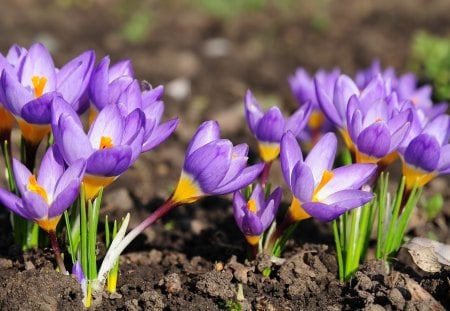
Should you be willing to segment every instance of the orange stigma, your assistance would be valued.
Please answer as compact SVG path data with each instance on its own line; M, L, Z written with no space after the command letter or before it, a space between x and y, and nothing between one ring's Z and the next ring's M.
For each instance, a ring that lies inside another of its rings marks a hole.
M32 174L29 178L28 190L29 190L39 195L40 196L48 203L48 197L46 191L42 186L38 184L35 176L33 175Z
M253 213L256 214L257 210L257 207L255 199L250 199L247 203L247 209Z
M100 142L99 149L104 149L113 147L112 139L110 137L106 136L102 136Z
M47 78L44 77L34 76L31 78L36 98L37 98L41 97L44 91L45 86L47 82Z

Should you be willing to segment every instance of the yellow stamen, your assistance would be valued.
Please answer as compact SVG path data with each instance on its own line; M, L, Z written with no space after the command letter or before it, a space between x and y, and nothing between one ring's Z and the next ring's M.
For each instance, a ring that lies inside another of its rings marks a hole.
M253 246L257 245L259 242L260 236L245 236L248 243Z
M61 215L50 219L46 219L38 220L36 222L39 226L41 228L47 232L51 231L56 229L57 224L58 224L61 217Z
M48 203L48 197L46 191L42 186L38 184L35 176L33 175L32 175L29 177L28 190L33 192L39 195L40 196Z
M191 203L197 201L200 197L204 195L199 186L193 181L191 177L186 174L187 173L182 172L181 176L172 198L173 201L182 204L187 203Z
M264 162L270 162L276 159L278 156L280 152L280 147L279 143L267 143L259 142L258 145L259 153Z
M49 133L51 129L50 125L38 125L30 123L27 122L22 119L18 119L17 121L23 137L25 140L35 145L40 143L45 136Z
M301 206L301 204L299 200L295 198L294 197L289 208L289 214L290 218L294 221L299 221L310 218L311 216L307 213L304 210Z
M402 167L403 174L406 178L406 185L407 189L413 189L416 184L416 182L418 187L422 187L439 174L435 173L437 172L428 172L415 168L412 167L403 162Z
M313 195L313 201L317 202L318 200L316 196L319 191L331 180L334 175L334 173L330 171L326 170L325 170L322 176L321 180L318 185L315 189Z
M104 149L113 147L112 139L110 137L106 136L102 136L100 141L99 148L100 149Z
M83 178L83 183L85 194L85 199L87 200L91 200L95 198L99 192L101 188L105 188L106 187L113 182L116 178L115 176L107 177L86 174Z
M34 76L31 78L36 98L39 98L43 94L45 86L47 82L47 78L38 76Z
M250 199L247 203L247 209L253 213L256 214L257 212L257 207L255 199Z
M321 111L317 110L316 111L312 111L309 118L308 123L309 128L313 130L317 130L321 128L325 120L325 116L324 115Z

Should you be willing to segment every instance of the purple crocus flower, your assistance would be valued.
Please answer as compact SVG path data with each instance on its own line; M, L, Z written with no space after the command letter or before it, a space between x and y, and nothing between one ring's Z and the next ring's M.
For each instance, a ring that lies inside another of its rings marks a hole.
M84 131L80 119L71 106L60 97L55 97L52 107L52 126L55 142L59 146L65 161L70 165L79 159L86 159L86 174L83 181L86 197L89 200L95 197L100 189L108 185L133 164L141 152L144 134L145 115L140 109L136 109L124 117L116 105L109 105L101 111L90 128L87 135Z
M144 89L142 92L141 87L137 80L133 80L116 99L116 101L110 103L118 106L122 114L126 115L135 109L141 109L145 115L145 127L144 140L142 148L142 152L148 151L156 147L168 138L174 131L178 125L179 119L175 118L160 124L164 111L164 104L161 98L164 90L163 86L160 86L153 88L149 85L145 83L142 84Z
M334 133L325 134L310 152L304 161L302 152L293 134L289 132L283 136L281 143L281 152L280 156L283 175L294 196L289 211L289 221L293 222L312 217L322 221L331 221L347 211L365 204L373 198L373 194L359 189L364 185L376 170L376 164L354 164L337 168L332 171L337 145L337 140Z
M124 60L110 67L109 68L110 61L109 57L105 57L96 68L91 79L90 92L90 98L96 110L91 110L90 117L90 124L95 118L97 113L105 107L112 104L117 105L123 115L127 115L132 111L136 109L141 109L145 115L145 131L142 152L151 150L167 139L174 131L178 123L178 117L161 124L160 124L164 110L164 104L161 99L163 92L163 86L153 88L148 84L143 81L141 91L141 84L135 79L130 60Z
M331 130L331 125L324 115L320 108L315 89L314 78L319 81L321 85L326 91L326 93L332 93L336 79L340 76L340 70L337 68L329 72L322 70L317 71L314 77L310 76L307 71L302 68L298 68L294 74L288 79L291 90L300 105L306 104L308 101L311 102L311 111L305 131L301 131L300 138L303 142L309 142L311 147L315 144L322 134Z
M230 193L245 187L255 180L262 171L264 164L262 163L246 167L248 158L248 147L245 143L234 146L229 140L224 139L220 139L219 126L216 121L206 121L197 130L187 148L184 166L177 186L171 200L177 203L190 203L195 201L201 197L208 195L218 195Z
M66 209L70 207L78 195L86 164L83 159L73 162L66 170L64 161L56 146L53 146L48 149L43 158L40 167L37 178L21 163L17 160L13 158L13 172L17 187L20 193L20 197L4 189L0 189L0 202L13 212L26 219L34 221L44 230L48 232L54 232L62 214Z
M437 175L450 173L450 144L448 143L450 132L450 119L449 115L440 115L431 121L426 125L421 133L409 141L406 148L401 149L403 164L403 174L406 178L406 185L408 189L412 189L415 185L422 187Z
M254 189L248 201L244 197L239 191L235 191L233 198L233 211L235 220L239 228L245 236L249 244L254 245L258 244L261 234L270 226L273 221L279 206L281 200L282 192L280 187L276 188L266 200L263 188L260 184L257 184Z
M397 111L398 102L394 93L390 98L374 100L366 97L361 100L354 94L350 99L347 108L347 125L349 137L351 139L352 149L355 151L357 163L379 163L383 165L388 165L397 157L397 149L408 133L413 116L412 109L406 109L403 111Z
M90 85L89 93L91 101L97 111L101 110L107 105L111 103L117 102L118 99L125 90L134 80L134 73L131 61L127 59L119 62L110 66L110 56L105 56L97 66L93 72Z
M58 93L71 104L74 109L81 113L84 107L85 95L93 67L95 56L93 51L84 52L61 68L57 69L49 52L43 44L37 43L31 46L28 52L15 49L19 53L12 53L11 59L18 62L14 73L8 70L3 70L1 76L1 96L7 109L16 116L20 128L25 139L34 144L38 144L50 130L51 114L51 105L53 97Z
M247 122L252 133L256 138L258 142L259 153L261 157L266 163L271 162L278 157L280 150L280 142L283 134L289 131L298 136L307 123L311 109L310 103L305 104L295 112L291 117L286 120L278 107L273 107L264 113L256 99L253 95L250 90L248 90L245 99L245 107Z
M351 120L347 120L347 106L350 98L354 95L362 102L367 103L372 102L376 102L380 100L384 100L386 96L386 85L381 75L377 75L364 89L360 91L356 84L351 78L345 75L341 75L336 81L332 92L326 89L322 83L317 78L315 81L316 91L320 106L326 117L331 121L333 125L337 127L341 134L347 147L351 150L353 150L353 145L349 136L347 125Z

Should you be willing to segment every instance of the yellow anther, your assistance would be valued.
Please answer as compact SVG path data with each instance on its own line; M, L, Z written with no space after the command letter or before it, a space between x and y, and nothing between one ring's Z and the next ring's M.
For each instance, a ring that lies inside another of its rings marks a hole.
M99 149L104 149L113 147L112 139L110 137L106 136L102 136L100 140Z

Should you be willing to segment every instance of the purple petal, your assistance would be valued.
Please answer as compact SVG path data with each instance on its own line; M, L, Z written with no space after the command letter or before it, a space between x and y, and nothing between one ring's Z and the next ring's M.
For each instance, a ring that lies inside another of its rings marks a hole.
M149 106L151 106L154 102L162 100L161 99L164 91L164 87L161 85L151 89L142 91L142 100L144 109Z
M254 96L250 90L247 90L245 98L245 106L246 118L250 129L253 134L256 135L257 131L257 126L259 122L259 121L263 116L264 114L259 104Z
M353 164L337 168L332 171L333 175L331 179L317 194L317 198L325 198L336 192L344 190L356 190L361 188L376 171L377 165L373 164L364 163L360 164Z
M40 219L45 218L47 217L49 205L48 204L40 195L34 192L28 190L23 193L22 194L22 199L24 207L32 218L36 220Z
M145 116L141 109L136 109L130 113L125 119L122 140L117 143L123 144L127 144L131 143L143 128L145 123Z
M333 96L333 103L337 111L340 122L337 124L341 125L345 124L347 105L349 100L352 95L359 94L359 90L358 88L351 78L345 75L341 75L336 81Z
M57 83L57 91L60 92L66 101L73 105L76 104L86 91L92 72L95 60L95 52L91 50L83 53L69 62L58 71L56 75Z
M238 176L228 183L221 186L217 188L211 193L217 195L227 194L246 187L254 181L261 173L264 167L265 163L259 163L245 168Z
M108 104L114 104L118 106L122 115L127 115L132 111L136 109L143 109L142 100L140 86L138 80L132 80L128 77L123 77L114 81L110 84L109 91L109 99Z
M450 116L448 115L440 115L428 123L425 128L423 132L424 133L429 135L435 137L438 142L441 146L446 143L448 142L448 136L450 125Z
M55 68L53 60L49 52L45 46L40 43L36 43L31 46L29 50L27 55L25 56L23 66L21 71L19 74L22 85L28 87L32 90L35 90L31 79L35 76L39 77L43 77L47 79L43 91L43 93L54 91L56 88L56 79Z
M303 162L303 158L301 150L295 137L291 132L287 132L283 137L281 141L280 158L281 166L284 178L289 187L291 184L291 177L292 171L295 165L299 162Z
M33 220L33 218L30 214L23 206L22 200L12 193L1 188L0 189L0 203L8 209L24 218L29 220Z
M30 176L32 175L28 168L19 161L13 158L12 162L12 166L14 178L16 185L18 189L21 194L27 191L27 184L28 186Z
M438 172L439 172L442 174L449 174L450 172L450 144L446 144L441 148L439 161L437 167Z
M202 123L193 136L187 148L186 157L192 153L199 148L215 140L220 139L220 129L217 121L206 121Z
M101 137L110 137L114 146L121 144L125 124L124 119L120 113L119 108L115 105L108 105L100 112L91 127L89 131L88 135L91 145L95 148L99 148L101 143Z
M174 119L168 121L158 126L152 131L150 136L146 138L146 139L143 145L143 152L148 151L154 148L160 144L168 138L175 130L179 123L179 119L178 118L174 118Z
M391 141L391 136L389 130L385 122L379 121L366 128L360 133L356 142L358 150L362 153L369 156L377 158L381 158L388 154L390 149Z
M39 185L40 185L45 189L47 193L53 193L59 178L63 175L65 166L64 161L56 145L49 147L49 148L44 155L40 165L37 181Z
M407 163L413 166L418 167L426 171L431 172L437 168L439 161L441 148L436 138L427 134L421 134L412 140L408 146L405 151L404 158Z
M235 191L233 195L233 213L236 223L240 229L241 227L242 229L242 222L243 218L245 215L244 211L247 207L247 202L246 202L244 197L243 196L239 191Z
M6 70L2 70L0 91L1 95L0 97L4 100L3 104L10 112L17 116L21 116L22 107L27 103L33 99L34 97L30 90L25 89L16 78L12 77Z
M285 123L284 117L283 117L281 112L278 107L272 107L265 113L263 117L259 120L255 134L258 141L267 142L271 143L272 142L279 143L281 140L283 133L284 133Z
M55 144L57 144L65 160L69 165L80 159L87 159L94 151L88 138L83 129L79 124L79 118L75 119L66 114L62 114L59 118L56 124L52 121L52 129L54 134Z
M360 206L365 204L361 202L368 202L373 198L373 194L368 192L354 190L356 191L352 191L351 195L347 192L339 194L336 194L336 200L339 196L343 200L336 201L329 205L324 203L318 202L310 202L302 204L302 208L310 215L318 220L327 222L335 219L344 213L349 210Z
M250 199L252 199L255 201L257 209L256 212L257 215L260 216L266 204L265 199L265 195L262 187L258 182L254 188L250 197Z
M68 167L67 169L59 179L56 184L54 188L54 197L58 196L65 191L65 189L69 187L74 181L80 183L83 177L86 167L86 160L80 159Z
M38 98L31 101L24 105L21 111L21 115L27 122L35 124L40 124L42 125L51 123L51 107L55 96L58 96L58 93L54 92L46 93Z
M318 100L320 106L323 112L326 116L335 126L342 127L344 126L342 118L340 117L336 108L333 103L332 93L327 93L324 87L321 82L317 79L315 79L315 85L316 93Z
M362 106L369 107L375 102L381 100L383 100L385 96L385 82L381 75L382 74L377 74L361 92L359 96L360 101L362 104Z
M131 147L127 146L116 146L111 148L107 148L95 151L87 160L86 173L93 175L110 177L119 175L125 171L130 167L131 163L132 152Z
M321 198L325 198L336 192L344 190L353 190L360 189L362 185L364 185L373 174L374 174L377 167L376 164L363 163L359 164L359 163L339 167L333 170L333 176L331 179L316 195L319 199Z
M314 178L310 168L304 163L299 162L294 168L292 174L291 186L291 190L294 196L301 202L308 202L312 200L315 185L314 184Z
M274 190L269 198L268 203L266 207L260 216L261 221L265 230L270 226L274 219L279 207L281 199L282 193L282 191L280 187L279 187Z
M307 102L301 107L296 111L294 113L287 121L285 125L285 129L283 131L284 133L288 131L291 131L297 138L300 133L305 127L307 125L312 108L312 106L311 102Z
M264 229L262 224L261 221L257 215L252 212L248 210L245 210L245 215L243 219L242 220L242 227L241 229L245 236L258 236L263 233Z
M64 211L68 209L78 196L81 183L81 180L76 180L72 179L67 183L66 182L65 187L56 197L49 208L48 213L48 217L51 218L61 215Z
M321 180L324 170L331 170L334 161L337 145L337 139L334 133L330 132L330 133L325 134L313 148L308 155L305 160L305 164L309 166L314 177L314 180L316 184Z
M204 193L211 193L216 188L225 176L230 166L231 159L232 145L230 141L222 139L210 143L196 150L186 158L183 170L192 175L194 179L198 182Z
M110 82L116 79L121 76L127 76L134 77L134 71L133 69L131 60L127 59L124 59L111 66L109 70L109 82ZM109 57L107 56L108 57L103 58L108 60L107 64L109 65Z
M235 157L233 155L228 169L228 170L226 174L220 182L218 186L219 187L220 187L227 184L237 177L239 174L246 166L248 159L248 157L244 156L239 156Z

